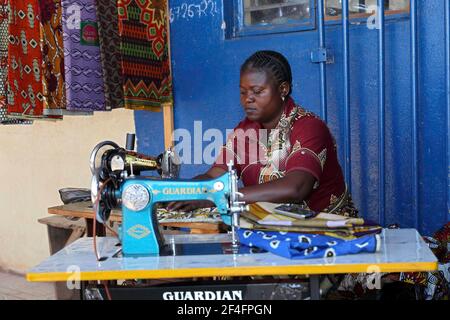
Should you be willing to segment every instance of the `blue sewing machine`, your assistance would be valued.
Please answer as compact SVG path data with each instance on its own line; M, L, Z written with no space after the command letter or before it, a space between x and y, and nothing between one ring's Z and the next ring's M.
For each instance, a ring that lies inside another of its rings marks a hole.
M244 203L238 200L237 176L232 163L228 163L228 172L218 178L209 180L183 180L177 179L179 170L179 161L171 148L157 158L145 156L131 151L134 147L134 136L127 138L127 150L120 148L114 142L106 141L98 144L92 151L90 165L93 175L91 188L93 201L97 220L105 224L112 209L122 207L122 222L120 234L122 245L122 255L128 256L158 255L165 243L160 233L156 210L157 203L190 200L209 200L215 204L224 222L232 227L232 246L237 249L238 245L235 229L239 224L239 215L243 210L248 210ZM140 176L136 175L136 171L158 170L162 178ZM98 165L99 151L106 146L110 149L101 153L100 165Z

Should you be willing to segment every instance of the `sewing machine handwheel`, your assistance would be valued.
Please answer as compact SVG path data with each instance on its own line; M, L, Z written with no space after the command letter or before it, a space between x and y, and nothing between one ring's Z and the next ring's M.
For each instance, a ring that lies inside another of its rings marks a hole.
M114 142L110 141L103 141L95 146L91 153L90 158L90 169L92 173L92 174L96 174L98 172L101 162L101 158L97 160L97 155L101 148L108 147L115 149L121 148Z

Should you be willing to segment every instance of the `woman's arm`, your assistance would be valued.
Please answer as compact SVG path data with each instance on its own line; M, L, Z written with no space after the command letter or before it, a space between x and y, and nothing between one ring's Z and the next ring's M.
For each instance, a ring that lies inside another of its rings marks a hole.
M297 170L288 173L285 177L266 183L240 188L239 190L244 196L238 199L248 204L262 201L266 202L281 203L298 203L304 200L310 193L313 189L315 178L307 172ZM197 201L182 201L169 203L167 210L181 210L188 211L204 207L213 207L214 203L204 200ZM225 173L224 169L213 167L204 174L196 177L193 179L209 179L217 177Z
M198 208L211 207L216 206L213 202L206 200L194 200L190 201L182 201L170 202L167 206L167 210L171 211L173 210L177 210L190 211ZM197 180L206 180L216 178L222 175L227 171L222 168L218 167L212 167L205 173L197 176L192 179Z
M222 175L226 172L228 172L224 169L219 167L211 167L206 173L199 175L193 178L195 180L206 180L216 178Z
M312 190L316 179L310 174L304 171L296 170L288 173L283 177L273 181L257 185L244 187L239 190L244 196L239 199L247 204L263 201L263 202L284 203L297 203L303 201L309 195Z

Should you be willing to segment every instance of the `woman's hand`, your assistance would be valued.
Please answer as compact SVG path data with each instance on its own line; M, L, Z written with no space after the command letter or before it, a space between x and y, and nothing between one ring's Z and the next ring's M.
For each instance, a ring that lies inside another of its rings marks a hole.
M207 200L194 200L190 201L182 201L170 202L167 206L167 210L170 211L178 211L176 210L185 211L191 211L200 208L204 208L213 207L216 205L212 202Z
M170 202L167 206L167 210L172 211L178 210L185 211L189 211L194 210L200 208L204 208L213 207L216 205L212 202L207 200L194 200L190 201L182 201ZM225 169L218 167L211 167L205 174L199 175L193 178L193 180L207 180L215 178L223 175L226 171Z

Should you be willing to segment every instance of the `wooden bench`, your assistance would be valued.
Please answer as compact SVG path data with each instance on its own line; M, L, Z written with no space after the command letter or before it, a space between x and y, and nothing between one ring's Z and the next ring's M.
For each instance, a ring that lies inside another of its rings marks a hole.
M62 216L77 217L87 219L88 233L90 230L94 214L91 202L79 202L74 204L61 205L48 208L48 213ZM185 228L190 230L190 233L199 234L205 234L220 233L224 226L221 222L212 223L206 222L160 222L160 225L167 228ZM113 210L108 221L112 223L121 222L122 218L120 210Z

